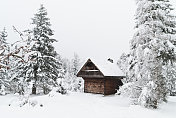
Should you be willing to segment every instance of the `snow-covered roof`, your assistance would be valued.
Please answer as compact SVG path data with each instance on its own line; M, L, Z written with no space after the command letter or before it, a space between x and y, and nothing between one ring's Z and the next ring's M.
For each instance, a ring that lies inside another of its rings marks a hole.
M121 71L117 64L113 62L113 63L107 60L102 60L90 59L96 66L103 74L105 76L124 76L123 72Z
M119 76L124 77L125 76L116 63L113 62L112 64L110 61L106 60L102 60L92 59L93 58L87 60L87 61L91 60L92 64L93 62L97 68L101 71L104 76Z

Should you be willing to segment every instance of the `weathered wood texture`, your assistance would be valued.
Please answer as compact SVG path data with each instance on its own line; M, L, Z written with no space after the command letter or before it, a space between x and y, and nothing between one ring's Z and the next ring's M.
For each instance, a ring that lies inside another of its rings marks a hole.
M105 86L104 95L107 95L114 94L118 91L115 89L119 88L116 86L118 86L117 84L117 80L111 79L106 79L105 82Z
M83 78L84 80L84 92L87 93L91 93L102 94L106 95L115 94L119 88L119 86L123 85L122 84L121 80L117 79L103 78Z
M103 76L100 71L80 71L79 76L82 77L87 77L87 78L91 77L102 78Z
M104 79L90 78L89 79L87 78L85 79L84 77L84 92L89 93L90 93L104 94Z

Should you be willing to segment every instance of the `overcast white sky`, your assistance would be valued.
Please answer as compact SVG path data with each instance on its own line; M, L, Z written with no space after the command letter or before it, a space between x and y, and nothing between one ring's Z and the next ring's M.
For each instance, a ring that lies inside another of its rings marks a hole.
M70 58L73 57L73 53L76 52L82 59L92 57L100 59L104 59L111 58L117 60L123 52L128 52L129 48L129 41L132 39L134 31L134 15L136 8L134 0L1 0L0 5L0 30L2 30L5 26L9 34L8 38L9 42L13 42L19 39L18 35L11 29L13 25L22 31L30 28L31 19L40 7L40 4L44 4L48 12L48 16L51 20L52 28L55 32L55 38L59 41L55 45L57 51L64 57ZM173 7L176 8L176 0L169 0L173 3Z

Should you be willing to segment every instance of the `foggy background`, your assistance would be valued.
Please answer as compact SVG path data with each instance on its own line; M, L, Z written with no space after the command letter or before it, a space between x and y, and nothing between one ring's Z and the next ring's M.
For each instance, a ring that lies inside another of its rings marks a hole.
M54 30L54 38L58 40L58 42L54 44L57 51L62 57L71 58L73 57L74 52L78 54L81 59L90 58L104 59L111 58L117 61L117 60L123 52L129 52L129 42L133 37L135 21L134 20L134 16L136 9L135 0L1 0L0 7L0 30L1 32L5 26L8 33L8 42L12 43L21 38L13 30L12 26L15 26L18 30L22 31L31 28L31 23L35 13L37 13L42 3L46 7L52 26L51 28ZM174 8L176 8L176 0L170 0ZM176 15L176 11L172 12Z

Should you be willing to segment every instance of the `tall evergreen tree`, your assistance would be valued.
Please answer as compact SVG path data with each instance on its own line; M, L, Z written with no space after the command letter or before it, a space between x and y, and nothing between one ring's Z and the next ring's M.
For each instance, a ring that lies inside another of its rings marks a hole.
M1 33L0 31L0 52L1 60L0 58L1 64L3 64L7 65L8 63L8 58L5 58L9 52L9 46L7 42L7 33L5 27Z
M51 27L50 20L47 16L47 12L44 6L42 4L41 6L38 12L37 12L32 20L33 21L32 23L34 26L33 33L34 37L33 38L33 42L35 42L32 48L32 51L36 51L36 54L33 55L33 59L37 62L33 64L33 70L34 78L33 76L34 82L35 80L34 86L42 87L43 89L44 94L45 94L50 90L52 86L57 86L57 79L62 76L59 76L62 74L60 70L62 69L62 63L57 60L57 54L52 44L57 40L52 38L53 34L53 30L49 27Z
M8 86L9 82L8 84L8 65L9 61L8 56L9 50L9 46L7 42L7 33L5 27L1 33L0 31L0 88L1 90L1 86Z
M170 14L171 10L173 10L170 5L169 0L136 0L137 5L137 9L135 17L136 17L136 32L133 38L130 43L131 45L131 50L130 55L128 58L129 70L128 75L129 79L133 81L134 83L132 87L131 97L133 98L135 104L140 104L147 107L157 108L159 102L166 101L167 88L166 85L166 78L163 74L166 70L166 66L168 63L172 63L175 58L175 43L174 45L175 39L174 34L176 33L175 26L176 26L175 17Z

